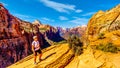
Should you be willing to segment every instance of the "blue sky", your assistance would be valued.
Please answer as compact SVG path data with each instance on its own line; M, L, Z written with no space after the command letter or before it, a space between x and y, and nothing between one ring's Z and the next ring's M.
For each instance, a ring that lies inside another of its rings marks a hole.
M98 11L101 10L105 11L110 9L119 4L120 2L120 0L0 0L0 2L4 4L7 9L8 9L11 14L23 20L25 20L31 22L32 22L37 19L41 21L43 24L47 24L57 27L69 28L87 24L91 16Z

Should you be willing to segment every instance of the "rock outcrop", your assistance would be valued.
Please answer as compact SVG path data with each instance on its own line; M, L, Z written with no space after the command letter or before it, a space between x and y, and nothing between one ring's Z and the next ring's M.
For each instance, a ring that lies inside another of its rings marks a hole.
M38 20L35 20L32 24L39 26L40 26L44 25Z
M120 53L106 53L102 51L94 50L89 47L86 49L85 49L83 54L79 56L74 57L74 59L64 68L120 68L120 64L119 66L120 60Z
M105 34L106 38L112 39L110 40L112 41L113 40L114 41L112 37L115 36L113 37L117 39L115 40L118 40L120 36L119 37L120 33L119 34L120 30L119 32L120 28L120 5L119 5L115 7L110 10L103 12L105 11L101 11L101 10L94 15L92 17L89 21L88 26L86 33L87 37L88 37L89 41L94 41L98 39L99 34L102 34L100 33ZM107 34L109 35L106 35Z
M7 9L6 10L2 4L0 4L0 66L3 67L19 60L24 57L28 55L26 48L27 46L26 38L25 40L22 36L22 35L21 31L19 27L19 22L14 16L10 15Z
M0 5L0 68L4 68L4 67L9 65L15 62L16 62L21 59L27 56L32 53L31 50L31 43L33 39L32 38L33 35L37 35L38 36L42 46L45 43L42 40L44 39L42 35L38 30L38 27L34 26L32 26L32 24L29 23L21 20L11 15L5 7L1 4ZM33 31L30 32L30 30L33 28ZM32 27L31 29L31 25Z

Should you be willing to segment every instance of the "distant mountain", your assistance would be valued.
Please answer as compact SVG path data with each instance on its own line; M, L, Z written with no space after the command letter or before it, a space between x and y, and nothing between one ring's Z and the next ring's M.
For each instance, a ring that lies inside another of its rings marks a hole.
M39 26L43 24L38 20L35 20L32 24Z
M74 35L78 35L76 36L80 37L85 34L85 33L87 26L85 25L81 26L80 26L72 28L68 28L64 29L60 27L57 27L57 28L60 32L60 34L63 38L68 39L69 36Z
M36 19L33 23L33 25L39 26L38 27L40 32L44 35L45 39L48 39L54 42L58 42L64 40L60 35L59 30L58 30L52 26L48 25L41 24L41 22L37 20Z

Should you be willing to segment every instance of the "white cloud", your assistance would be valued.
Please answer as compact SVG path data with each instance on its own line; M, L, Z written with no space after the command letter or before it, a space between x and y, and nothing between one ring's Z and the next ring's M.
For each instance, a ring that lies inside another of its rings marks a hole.
M79 9L74 12L79 13L83 11Z
M55 20L48 18L44 17L39 19L41 20L41 21L45 23L55 22Z
M88 26L84 24L82 25L80 26L82 27L86 27Z
M84 16L89 16L95 14L97 12L88 12L88 13L81 15Z
M23 20L32 22L33 21L38 18L28 15L27 15L16 13L11 13L18 18L19 18Z
M59 16L59 19L62 20L68 20L68 18L63 16Z
M65 4L53 1L49 0L40 0L40 2L41 2L46 6L55 10L59 12L69 13L70 11L79 12L80 12L80 10L76 10L75 8L76 6L75 5Z
M48 23L56 21L55 20L48 18L45 17L39 18L33 16L27 15L16 13L11 13L18 18L22 19L23 20L32 22L37 19L44 23Z
M88 19L86 18L81 18L75 17L75 19L70 21L69 22L81 25L84 25L88 23Z
M12 14L15 16L21 18L30 18L30 16L21 14L15 13L16 14Z
M1 3L5 6L7 6L9 5L3 2L0 2Z

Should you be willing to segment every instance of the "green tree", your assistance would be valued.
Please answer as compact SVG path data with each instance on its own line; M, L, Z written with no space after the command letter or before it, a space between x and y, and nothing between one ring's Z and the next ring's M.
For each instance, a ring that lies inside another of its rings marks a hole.
M68 41L70 50L71 48L73 52L75 55L80 55L82 53L83 49L83 44L78 36L74 35L70 36L69 35Z

